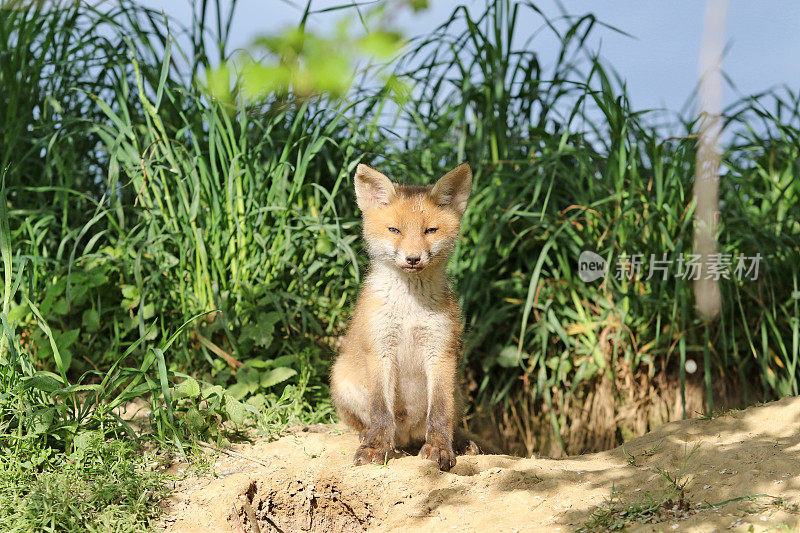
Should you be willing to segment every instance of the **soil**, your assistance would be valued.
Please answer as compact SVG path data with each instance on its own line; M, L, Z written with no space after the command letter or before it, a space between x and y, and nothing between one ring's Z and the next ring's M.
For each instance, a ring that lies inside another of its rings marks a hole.
M612 450L560 459L495 455L460 456L451 472L440 472L435 464L407 454L390 460L386 465L350 466L358 436L334 425L297 428L278 440L236 445L217 459L214 476L184 478L173 493L164 503L165 516L160 529L175 532L239 531L243 532L350 531L575 531L602 513L610 517L601 526L626 523L630 531L755 531L800 528L800 397L781 400L714 418L672 422ZM635 511L648 504L656 510L643 516ZM609 515L611 493L617 512Z

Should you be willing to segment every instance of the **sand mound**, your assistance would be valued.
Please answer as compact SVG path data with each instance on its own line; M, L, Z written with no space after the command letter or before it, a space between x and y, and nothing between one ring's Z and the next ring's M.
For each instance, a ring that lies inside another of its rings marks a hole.
M440 472L434 464L409 455L391 460L386 466L370 465L354 468L350 464L357 442L356 435L328 426L304 427L276 441L234 446L234 455L223 455L215 465L216 477L183 480L165 504L164 528L170 531L287 531L479 531L573 531L601 516L597 524L604 527L631 520L628 527L635 531L714 531L722 529L759 531L782 524L793 530L800 526L800 437L800 397L786 399L713 419L673 422L611 451L562 459L522 458L495 455L460 457L452 472Z

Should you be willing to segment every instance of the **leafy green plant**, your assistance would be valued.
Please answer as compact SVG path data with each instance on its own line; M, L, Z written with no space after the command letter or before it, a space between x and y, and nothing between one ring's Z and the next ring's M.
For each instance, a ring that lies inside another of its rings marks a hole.
M76 442L75 451L63 457L54 457L40 470L19 468L19 464L7 457L0 460L0 527L5 531L149 531L158 515L157 503L166 493L165 479L148 464L154 458L149 454L143 454L128 441L116 440L106 441L101 432L86 432Z

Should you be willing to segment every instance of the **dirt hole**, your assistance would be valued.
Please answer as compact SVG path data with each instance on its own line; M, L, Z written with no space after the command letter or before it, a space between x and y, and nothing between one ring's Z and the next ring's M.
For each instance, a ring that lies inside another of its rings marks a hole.
M374 516L370 504L356 494L343 494L336 481L311 481L307 483L301 480L296 480L279 486L263 481L252 481L246 491L240 495L231 514L231 519L240 530L248 533L285 532L305 531L310 532L348 532L367 531L368 527L373 524Z

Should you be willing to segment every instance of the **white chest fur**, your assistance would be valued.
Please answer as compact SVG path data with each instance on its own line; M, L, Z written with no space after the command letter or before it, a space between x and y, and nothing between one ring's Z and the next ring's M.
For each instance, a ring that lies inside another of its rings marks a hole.
M447 297L448 286L445 277L424 277L420 274L409 274L389 268L373 270L366 281L373 295L377 298L379 304L372 317L371 328L381 358L391 358L396 365L421 364L428 358L436 356L437 349L444 345L447 335L451 330L450 317L442 304L442 300Z
M441 303L448 293L447 280L442 276L438 278L423 277L418 274L408 274L389 268L373 270L366 281L379 303L371 318L370 327L383 368L386 390L393 391L392 397L387 399L395 413L398 445L409 438L417 438L415 428L423 430L428 406L428 370L431 362L441 355L441 350L447 343L447 336L452 332L451 317Z

